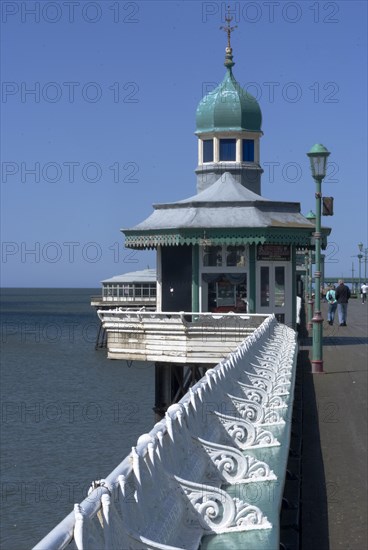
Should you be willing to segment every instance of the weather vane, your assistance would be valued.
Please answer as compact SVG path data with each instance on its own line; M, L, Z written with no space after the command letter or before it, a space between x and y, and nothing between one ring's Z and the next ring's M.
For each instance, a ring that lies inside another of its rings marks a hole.
M221 25L220 30L224 30L227 34L228 43L227 45L227 49L228 47L231 51L231 34L237 27L237 25L233 26L230 26L230 24L233 19L234 18L230 16L230 6L228 6L228 12L226 16L225 15L225 20L227 24L227 26L222 26Z

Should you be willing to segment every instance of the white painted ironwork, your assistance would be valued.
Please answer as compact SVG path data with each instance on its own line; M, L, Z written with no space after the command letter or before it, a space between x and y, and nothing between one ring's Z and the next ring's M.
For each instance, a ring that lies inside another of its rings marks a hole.
M142 435L128 457L104 480L99 480L92 485L90 495L81 503L75 505L74 511L39 543L34 550L60 550L67 548L97 550L146 549L177 550L197 550L202 542L210 549L212 537L234 537L241 534L242 547L259 548L255 532L266 531L273 547L277 547L279 534L278 517L282 496L290 437L290 423L287 419L292 408L297 348L295 331L277 323L271 315L232 353L204 376L179 402L168 409L164 419L157 423L149 433ZM248 501L241 487L249 487L252 483L264 489L256 504ZM273 490L273 502L270 510L269 489Z
M268 315L227 313L222 314L183 312L168 312L128 311L121 308L107 310L98 310L97 314L107 335L107 352L109 358L146 361L156 361L163 362L215 364L223 359L233 350L266 319Z

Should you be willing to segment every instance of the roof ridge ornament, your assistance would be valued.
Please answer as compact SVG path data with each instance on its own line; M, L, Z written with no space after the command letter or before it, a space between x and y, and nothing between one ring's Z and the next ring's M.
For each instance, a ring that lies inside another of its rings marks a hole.
M236 64L233 60L232 50L231 43L231 34L237 27L237 25L233 26L229 26L233 18L230 14L230 6L228 6L228 12L226 16L225 15L225 20L228 26L221 26L219 30L224 30L227 34L227 46L225 50L226 51L224 66L230 70Z

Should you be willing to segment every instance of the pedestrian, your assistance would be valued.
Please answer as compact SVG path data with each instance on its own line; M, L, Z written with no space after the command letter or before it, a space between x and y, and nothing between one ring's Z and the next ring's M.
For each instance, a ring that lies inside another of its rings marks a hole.
M344 280L340 279L339 284L335 292L335 297L337 301L338 314L340 326L347 326L346 319L347 321L347 308L349 299L351 294L348 286L344 284Z
M328 321L329 325L333 325L334 323L335 311L336 313L337 305L335 287L336 286L332 285L326 294L326 299L328 303Z
M363 305L366 301L367 297L368 287L367 283L363 283L361 287L361 295L362 303Z

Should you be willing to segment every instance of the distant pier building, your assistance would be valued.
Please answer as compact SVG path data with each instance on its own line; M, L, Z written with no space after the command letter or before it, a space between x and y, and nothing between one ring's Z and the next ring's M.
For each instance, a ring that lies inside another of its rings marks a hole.
M91 300L91 305L99 308L124 307L145 307L149 309L156 309L156 269L149 269L126 273L109 278L102 281L102 294L99 296L93 296Z
M101 311L117 308L124 310L135 310L139 309L150 310L156 310L156 269L148 269L126 273L109 278L102 281L102 291L101 295L92 296L91 301L91 306ZM107 332L101 320L96 336L95 349L103 348L107 348Z

